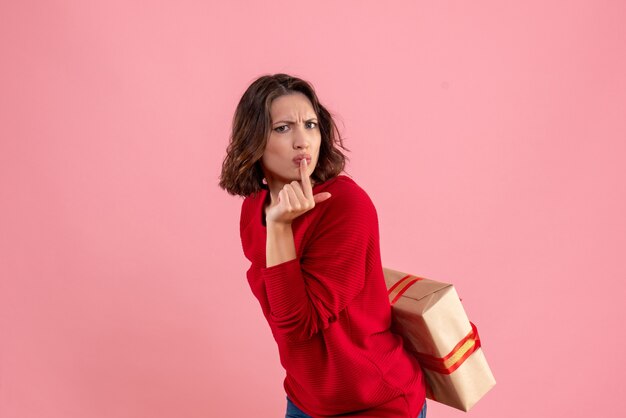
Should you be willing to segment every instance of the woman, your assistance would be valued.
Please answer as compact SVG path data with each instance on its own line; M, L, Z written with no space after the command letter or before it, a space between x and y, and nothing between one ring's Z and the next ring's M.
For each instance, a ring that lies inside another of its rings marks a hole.
M287 417L322 417L337 416L407 418L426 417L424 380L418 362L404 350L401 337L390 332L391 314L380 258L377 212L367 194L350 178L341 174L345 164L344 148L332 116L320 103L311 85L301 79L284 74L259 77L250 85L239 102L234 116L231 139L222 168L220 186L231 194L245 196L239 222L244 255L252 262L247 276L252 291L259 301L278 346L281 363L286 371Z

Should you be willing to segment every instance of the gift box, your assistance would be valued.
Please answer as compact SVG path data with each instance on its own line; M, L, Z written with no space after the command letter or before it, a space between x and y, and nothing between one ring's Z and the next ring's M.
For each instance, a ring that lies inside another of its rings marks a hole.
M453 285L432 280L384 268L385 279L392 308L392 331L402 336L406 347L418 359L427 380L427 398L467 412L493 387L496 382L486 361L476 327L469 320Z

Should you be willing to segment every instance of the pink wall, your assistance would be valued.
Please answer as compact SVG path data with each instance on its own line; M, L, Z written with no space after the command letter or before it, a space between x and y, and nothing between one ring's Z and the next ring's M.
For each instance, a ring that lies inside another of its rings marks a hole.
M0 418L280 417L284 409L283 375L272 336L247 285L238 234L239 199L228 196L216 186L234 107L248 83L263 73L290 72L312 81L325 104L338 115L351 153L348 172L368 191L379 211L384 265L455 284L473 321L478 325L498 386L467 415L489 418L622 416L625 329L626 229L626 80L626 3L622 1L362 1L273 2L161 1L26 1L0 3ZM429 417L459 417L465 414L430 402Z

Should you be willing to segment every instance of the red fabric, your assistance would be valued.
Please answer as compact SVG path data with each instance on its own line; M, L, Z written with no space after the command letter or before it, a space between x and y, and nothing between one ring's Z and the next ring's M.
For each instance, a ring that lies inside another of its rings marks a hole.
M360 417L397 418L402 417L415 418L421 410L425 396L424 379L418 363L404 348L401 337L390 332L391 312L381 264L377 213L367 194L349 177L342 175L313 187L314 193L329 191L332 197L296 219L292 224L297 258L269 268L265 268L266 229L263 223L263 205L268 196L267 190L249 197L243 201L240 226L243 250L251 265L247 275L252 292L258 300L278 345L281 363L287 373L284 384L287 395L304 412L314 417L326 417L341 414Z

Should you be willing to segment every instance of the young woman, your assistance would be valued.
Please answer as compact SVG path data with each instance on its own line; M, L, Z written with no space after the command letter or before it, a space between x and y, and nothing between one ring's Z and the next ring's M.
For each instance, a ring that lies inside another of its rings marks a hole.
M252 291L258 300L278 346L281 364L286 371L287 417L319 417L342 416L388 418L422 418L426 416L425 385L421 370L416 360L404 350L401 337L390 332L391 314L380 258L378 222L375 207L366 193L350 178L341 174L345 163L344 148L332 116L319 101L311 84L283 73L257 78L244 93L234 115L231 138L221 172L220 186L231 194L243 196L240 229L243 251L251 263L247 276Z

